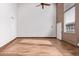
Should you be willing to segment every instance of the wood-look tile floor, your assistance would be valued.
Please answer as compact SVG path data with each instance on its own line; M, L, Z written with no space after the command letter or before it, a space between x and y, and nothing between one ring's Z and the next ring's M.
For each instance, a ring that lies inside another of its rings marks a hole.
M79 48L65 42L57 40L58 39L48 38L28 38L22 39L24 38L20 39L19 38L17 39L13 42L7 46L2 50L0 50L0 55L3 56L79 56Z

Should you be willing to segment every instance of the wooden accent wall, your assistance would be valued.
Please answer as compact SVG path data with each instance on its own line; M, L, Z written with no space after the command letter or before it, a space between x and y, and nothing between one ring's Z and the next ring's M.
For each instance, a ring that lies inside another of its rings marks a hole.
M63 31L62 32L62 40L63 40L77 46L77 45L79 41L79 4L76 4L75 9L75 22L76 20L75 25L75 31L77 32L73 33L64 33L64 4L60 3L59 3L55 6L57 6L57 22L62 22L63 25L62 26Z
M77 43L79 43L79 3L77 3L76 6L76 31Z
M63 3L57 3L56 6L56 11L57 19L56 17L57 21L58 22L62 22L64 18L63 17L63 9L64 11Z

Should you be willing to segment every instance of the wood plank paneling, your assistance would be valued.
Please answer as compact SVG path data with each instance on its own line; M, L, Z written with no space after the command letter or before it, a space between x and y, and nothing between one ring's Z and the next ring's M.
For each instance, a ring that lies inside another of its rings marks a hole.
M76 33L64 33L64 30L62 32L62 39L65 41L77 46L77 45L79 41L79 4L75 4L75 19L76 17L75 22L75 29ZM62 29L64 29L64 5L65 4L59 3L57 5L57 22L62 22L63 26L62 24Z

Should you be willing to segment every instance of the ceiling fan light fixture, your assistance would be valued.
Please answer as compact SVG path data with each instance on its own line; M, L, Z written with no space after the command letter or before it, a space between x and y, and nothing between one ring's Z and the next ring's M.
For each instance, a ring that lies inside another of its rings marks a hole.
M44 6L50 6L50 4L46 3L41 3L35 7L42 6L42 9L44 9Z

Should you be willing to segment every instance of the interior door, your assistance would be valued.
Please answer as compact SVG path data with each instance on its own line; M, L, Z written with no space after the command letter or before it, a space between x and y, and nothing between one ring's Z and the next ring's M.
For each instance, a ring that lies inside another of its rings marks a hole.
M62 24L63 23L59 22L57 24L57 39L62 40Z

